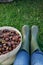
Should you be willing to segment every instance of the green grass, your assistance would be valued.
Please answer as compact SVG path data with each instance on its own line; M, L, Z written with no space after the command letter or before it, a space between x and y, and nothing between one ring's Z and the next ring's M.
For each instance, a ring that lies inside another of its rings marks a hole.
M39 44L42 50L43 50L43 0L20 0L22 1L18 0L13 1L15 2L9 3L0 3L0 26L11 26L15 27L21 31L22 26L26 24L30 26L31 27L33 25L38 25L39 29L39 33L38 37L39 41Z
M11 26L15 27L21 31L22 26L26 24L30 26L31 27L33 25L37 25L39 28L38 41L40 47L43 52L43 0L14 0L14 2L10 3L5 3L7 4L3 3L0 3L0 26Z

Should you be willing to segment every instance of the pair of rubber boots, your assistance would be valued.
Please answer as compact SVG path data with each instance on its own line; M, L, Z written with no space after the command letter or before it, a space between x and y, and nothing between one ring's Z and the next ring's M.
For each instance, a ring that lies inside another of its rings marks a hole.
M31 65L29 63L30 59L29 50L29 44L31 45L31 51L30 49L31 53L31 54L37 49L39 49L40 51L40 49L37 43L37 40L38 28L37 26L33 25L31 29L31 43L29 43L29 39L30 35L30 29L28 25L24 25L22 28L23 41L22 47L18 53L16 58L14 62L14 65Z

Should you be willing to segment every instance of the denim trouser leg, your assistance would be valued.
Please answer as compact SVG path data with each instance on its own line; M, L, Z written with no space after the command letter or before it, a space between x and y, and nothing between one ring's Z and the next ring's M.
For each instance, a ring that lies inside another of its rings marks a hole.
M36 50L31 56L31 65L43 65L43 52L42 52L38 50Z
M30 56L26 51L23 50L18 53L14 63L14 65L31 65L29 64Z

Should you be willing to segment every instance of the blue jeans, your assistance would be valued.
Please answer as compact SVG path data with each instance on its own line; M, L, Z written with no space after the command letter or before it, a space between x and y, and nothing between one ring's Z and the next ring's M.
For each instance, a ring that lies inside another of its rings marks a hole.
M30 55L25 51L23 50L21 51L17 55L16 61L14 62L14 65L30 65L30 63L31 63L31 65L43 65L43 52L41 52L41 51L37 50L35 52L33 52L33 54L31 55L31 58L30 58ZM30 62L31 61L31 62Z
M31 65L43 65L43 52L42 52L38 50L36 50L31 56Z

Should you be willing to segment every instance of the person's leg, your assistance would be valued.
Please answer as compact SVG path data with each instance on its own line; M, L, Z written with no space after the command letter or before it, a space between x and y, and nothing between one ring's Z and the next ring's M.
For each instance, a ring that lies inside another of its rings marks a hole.
M43 65L43 52L42 52L38 50L34 51L31 57L31 65Z
M21 50L19 51L16 58L14 62L14 65L30 65L29 62L30 58L29 51L29 26L28 25L24 25L22 29L23 38L23 42Z
M35 25L33 25L31 29L31 54L37 49L39 49L40 51L40 49L37 42L38 31L38 27Z
M36 26L32 26L31 33L32 36L31 41L31 53L32 51L31 60L31 65L43 65L43 52L41 52L39 47L37 43L37 39L38 27Z

